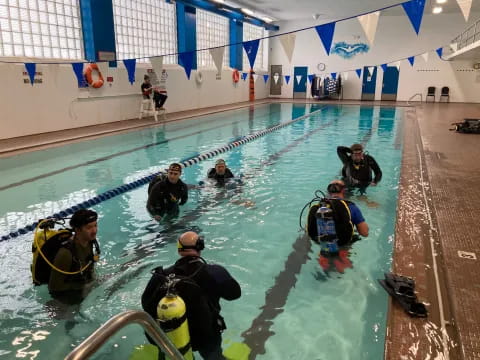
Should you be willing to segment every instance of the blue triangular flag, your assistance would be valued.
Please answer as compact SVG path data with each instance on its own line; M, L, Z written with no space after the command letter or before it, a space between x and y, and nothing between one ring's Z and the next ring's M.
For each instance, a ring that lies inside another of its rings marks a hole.
M242 72L242 79L245 81L247 77L248 73L244 72Z
M358 77L360 78L361 77L362 69L357 69L355 70Z
M184 67L186 74L188 79L190 79L191 72L193 65L194 56L196 56L196 52L194 51L187 51L189 52L185 52L179 53L179 64Z
M387 68L387 64L381 64L381 69L382 67L383 72L386 72Z
M36 69L36 63L26 63L24 64L30 79L31 84L32 86L34 85L34 81Z
M265 84L266 83L267 83L269 76L268 74L264 74L263 76Z
M409 57L408 56L408 60L412 67L414 64L415 57L413 56Z
M424 9L425 4L425 0L412 0L410 1L405 3L401 3L410 21L414 28L417 35L418 35L420 28L420 27L422 20Z
M337 73L336 72L332 72L331 75L334 81L335 80L336 80L337 77Z
M248 60L249 58L250 68L253 69L255 60L257 55L259 44L260 39L255 39L257 40L254 40L243 42L243 46L247 54Z
M290 79L290 75L285 75L285 79L287 84L288 84Z
M443 47L439 47L441 48L436 49L436 51L438 55L440 58L441 59L442 59L443 51Z
M321 40L328 55L330 54L330 50L333 38L335 27L336 22L316 26L315 28Z
M308 75L308 79L309 83L312 83L313 79L315 75L311 74L313 75Z
M135 81L135 75L136 63L136 59L124 59L123 62L126 69L127 69L128 77L129 82L133 85L133 84Z
M77 78L78 86L80 88L86 87L87 86L83 72L84 63L78 62L80 63L72 63L72 67L75 74Z

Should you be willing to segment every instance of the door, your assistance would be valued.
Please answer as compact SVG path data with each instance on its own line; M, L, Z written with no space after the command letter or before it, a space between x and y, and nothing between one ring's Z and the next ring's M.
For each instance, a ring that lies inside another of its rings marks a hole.
M306 99L307 80L307 75L308 67L294 67L294 75L293 82L294 80L293 93L293 99L300 98Z
M399 71L396 66L388 66L385 71L383 75L383 79L382 90L381 100L386 100L395 101L397 97L398 82L399 76Z
M281 95L282 79L282 65L271 65L270 82L270 95Z
M361 100L374 100L375 98L376 79L377 73L377 69L376 65L371 67L364 67L363 71L362 94Z

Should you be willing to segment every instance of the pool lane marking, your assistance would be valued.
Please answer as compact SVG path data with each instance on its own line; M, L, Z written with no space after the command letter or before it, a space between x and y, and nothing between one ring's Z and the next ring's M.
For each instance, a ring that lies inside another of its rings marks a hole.
M288 126L294 123L310 117L324 110L323 106L322 108L311 113L303 115L299 117L243 137L242 139L234 141L225 145L205 153L179 161L182 167L188 167L228 151L264 136L272 132ZM130 183L124 184L113 189L105 192L83 202L44 218L50 217L60 219L67 217L80 209L89 208L108 199L112 198L131 190L144 185L148 183L162 172L157 172L141 178ZM22 228L18 229L0 237L0 242L25 234L34 230L39 222L35 222Z
M74 165L69 166L20 181L6 185L0 187L0 191L6 190L10 188L20 186L24 184L32 182L51 176L75 169L111 159L120 156L159 145L191 136L200 134L201 133L222 128L222 127L234 125L246 121L243 119L226 124L224 123L220 125L188 134L175 137L140 146L95 159ZM187 129L194 126L198 126L200 124L192 124L179 130ZM202 124L215 121L217 120L208 120ZM281 112L275 112L272 114L282 113Z

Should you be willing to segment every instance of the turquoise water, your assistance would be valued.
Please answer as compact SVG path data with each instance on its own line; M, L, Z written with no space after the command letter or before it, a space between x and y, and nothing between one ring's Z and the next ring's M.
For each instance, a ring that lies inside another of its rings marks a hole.
M79 143L1 160L2 176L0 180L0 236L102 192L164 168L169 163L215 148L240 137L317 110L314 115L221 155L235 174L244 174L245 183L238 191L213 189L191 190L189 202L183 207L176 224L159 224L151 220L145 209L146 185L101 203L93 208L100 214L98 238L102 248L102 259L97 267L98 283L79 308L61 308L50 299L46 287L32 287L29 270L32 233L0 242L0 252L3 256L0 268L0 358L54 359L63 357L87 336L112 316L127 309L140 309L140 297L154 267L171 263L177 258L175 241L179 234L190 229L198 230L206 237L206 250L202 253L206 260L225 265L241 284L243 293L240 300L221 303L228 327L223 337L225 342L245 342L252 347L257 359L382 359L386 322L387 297L376 281L390 267L401 156L401 109L376 107L270 104L216 114L151 129ZM336 145L348 145L361 141L381 166L384 176L380 186L368 189L367 200L353 195L370 226L370 236L354 245L350 255L353 266L343 273L323 271L317 261L318 246L302 240L299 228L299 212L317 189L324 189L331 179L338 177L340 166L336 153ZM143 333L137 325L131 325L118 333L93 357L97 359L127 359L134 345L144 343ZM187 183L195 184L202 180L216 159L209 159L186 169L182 176ZM244 200L255 201L255 206L250 208L239 205Z

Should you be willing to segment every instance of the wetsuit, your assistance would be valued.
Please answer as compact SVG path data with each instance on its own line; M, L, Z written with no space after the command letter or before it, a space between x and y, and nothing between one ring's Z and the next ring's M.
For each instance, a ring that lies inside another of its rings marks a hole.
M181 257L173 266L166 269L157 268L149 282L142 296L142 308L153 317L157 319L157 304L164 295L157 290L165 283L166 276L173 273L192 279L195 283L179 281L185 285L179 289L180 295L186 304L187 313L192 349L199 352L204 359L223 359L221 345L221 332L226 328L223 319L220 315L220 298L231 301L237 299L241 296L241 289L238 283L223 266L212 264L205 264L199 257L193 256ZM203 297L205 301L200 301L199 297ZM212 319L204 318L206 316L214 317ZM204 304L208 304L206 309Z
M142 83L141 88L142 93L144 98L146 99L150 99L150 93L153 91L153 98L155 103L155 107L157 108L161 108L164 104L168 97L166 94L154 90L147 90L145 90L153 86L150 84Z
M351 151L349 147L339 146L337 149L337 153L343 164L342 173L343 179L348 187L364 189L369 186L372 181L372 170L374 174L373 182L376 183L380 182L382 175L382 171L373 157L365 153L363 160L359 163L354 163L351 157Z
M207 175L209 179L215 179L217 182L217 184L224 184L226 180L230 178L234 178L234 176L230 169L228 168L225 169L225 173L222 175L221 175L217 173L215 168L211 168L208 173L208 175Z
M180 180L180 179L174 184L169 181L167 176L164 175L156 179L150 184L148 191L149 194L147 202L147 208L150 213L155 216L156 215L162 216L166 214L172 216L176 216L179 212L179 205L182 205L186 203L188 199L188 190L187 185Z
M81 273L73 275L62 274L54 269L51 270L50 277L48 285L49 291L55 298L60 298L65 300L70 297L69 302L75 302L82 297L82 291L87 283L90 283L94 278L94 273L93 250L92 246L88 246L84 247L70 239L65 242L65 246L61 247L57 253L53 263L55 267L68 272L75 272L86 266L90 261L91 263L86 270Z

